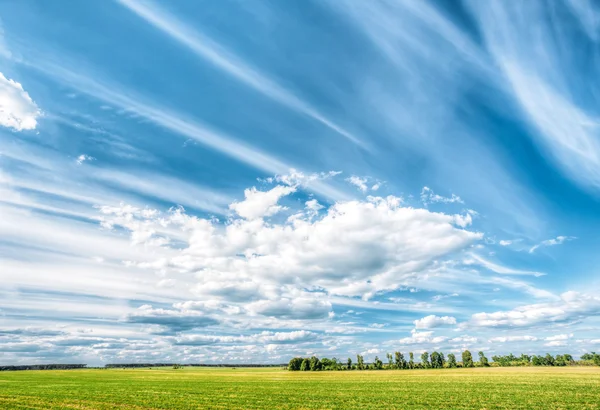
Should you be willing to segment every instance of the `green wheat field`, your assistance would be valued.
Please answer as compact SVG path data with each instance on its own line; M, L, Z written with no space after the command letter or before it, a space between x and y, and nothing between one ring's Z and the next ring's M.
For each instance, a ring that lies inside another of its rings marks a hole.
M0 408L5 409L432 409L600 409L600 367L576 367L550 368L526 367L522 368L484 368L466 369L312 372L291 372L274 368L258 369L198 368L90 369L59 371L21 371L0 373Z

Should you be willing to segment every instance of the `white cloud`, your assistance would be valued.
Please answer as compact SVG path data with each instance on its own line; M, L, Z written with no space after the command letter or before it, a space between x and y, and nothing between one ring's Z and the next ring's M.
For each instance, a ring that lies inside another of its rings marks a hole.
M426 186L422 189L420 197L423 204L427 205L431 203L458 203L462 204L464 203L462 199L454 194L451 195L451 197L444 197L434 193L432 189Z
M249 220L260 218L267 216L271 216L285 208L276 204L283 197L291 193L295 192L296 188L291 186L284 186L278 185L268 191L258 191L255 187L244 190L245 199L244 201L232 203L229 207L242 217Z
M540 272L534 271L521 270L508 267L497 264L487 260L478 255L474 253L470 254L471 259L467 259L462 262L468 265L474 263L476 263L493 272L506 275L530 275L538 277L546 275Z
M573 333L569 334L562 334L546 337L544 340L548 342L544 344L544 346L553 347L566 346L568 345L567 341L571 338L573 337Z
M500 240L499 243L502 246L508 246L512 244L514 242L510 240Z
M457 297L460 295L457 293L451 293L453 294L441 295L436 295L432 297L432 300L435 301L440 301L440 300L452 297Z
M199 292L204 288L217 289L221 283L224 289L238 289L236 284L255 283L247 288L256 290L256 295L267 293L285 299L281 286L321 288L335 295L358 296L368 299L378 292L390 291L402 287L404 278L413 280L421 272L425 273L437 259L448 257L457 251L462 250L481 238L482 234L456 228L454 216L401 206L399 197L370 197L362 201L337 202L317 217L308 213L280 223L266 222L260 217L271 215L282 209L278 203L279 198L295 191L293 187L277 186L269 191L264 192L253 189L245 191L246 200L230 205L242 218L232 218L226 226L216 221L188 216L180 209L168 214L157 213L148 218L137 212L127 213L125 218L116 214L112 220L107 209L102 223L107 226L121 226L129 230L132 236L144 237L143 243L155 238L169 238L178 232L171 240L180 247L172 250L172 256L160 263L161 269L174 272L203 272L195 289ZM266 309L276 308L272 303L256 303ZM136 265L155 269L157 265L145 263ZM319 208L312 202L308 206Z
M304 330L288 332L278 332L264 331L260 333L250 335L230 336L194 335L189 335L179 336L174 339L174 345L193 346L200 346L218 344L232 344L236 343L251 344L292 344L313 341L319 337L317 333Z
M91 161L95 160L95 158L85 154L82 154L77 157L76 162L78 165L82 165L85 161Z
M353 175L345 180L349 182L349 183L357 187L360 191L365 192L367 192L369 188L367 185L367 179Z
M37 119L41 114L40 110L20 83L6 78L0 71L0 125L6 127L11 128L17 131L32 130L36 128L37 124Z
M441 316L430 315L414 321L415 327L417 329L429 329L438 327L446 325L451 325L456 324L456 318L448 316Z
M453 338L448 341L451 343L459 343L468 345L471 344L479 342L477 341L479 340L475 337L466 335L465 336L461 336Z
M559 245L563 244L564 242L576 239L575 237L567 236L558 236L555 238L543 241L540 243L530 248L529 253L534 253L538 248L543 247Z
M342 173L341 171L332 171L316 173L305 173L292 168L288 173L280 174L263 179L259 179L259 181L270 183L278 182L289 186L298 186L307 187L319 181L332 178Z
M522 306L509 311L500 311L492 313L481 313L473 314L467 325L478 327L524 327L537 326L545 324L567 322L581 320L600 313L600 297L588 295L572 291L562 293L560 300L554 302L528 305Z
M537 337L526 335L516 335L514 336L506 336L496 337L489 339L490 344L491 343L505 343L514 342L533 341L537 341L538 339Z
M155 309L148 305L143 305L134 312L126 316L126 322L149 325L156 325L174 332L185 331L198 328L202 328L216 324L220 322L214 317L197 310L185 310Z
M404 345L416 345L433 344L442 343L448 340L448 338L444 336L438 336L434 337L432 331L420 332L413 330L411 332L411 336L394 341L393 343Z
M597 106L593 99L581 98L577 91L595 81L578 71L579 60L570 48L565 46L554 37L555 33L572 33L572 27L567 27L567 23L548 18L546 8L540 3L530 2L524 7L512 2L495 2L491 4L476 1L468 2L475 19L478 23L488 51L502 71L508 88L516 102L521 107L525 121L530 125L532 138L548 155L560 171L580 185L596 192L600 186L600 142L598 138L598 121ZM576 15L585 17L572 19L582 23L588 33L597 26L597 22L592 24L597 14L591 12L589 7L571 7ZM578 3L570 1L571 6Z

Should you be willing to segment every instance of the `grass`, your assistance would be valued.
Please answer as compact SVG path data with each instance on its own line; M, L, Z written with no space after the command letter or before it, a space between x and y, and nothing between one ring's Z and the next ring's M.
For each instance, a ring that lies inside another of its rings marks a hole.
M187 368L176 370L168 368L156 369L130 369L0 372L0 409L432 409L600 409L600 368L588 367L549 368L524 368L492 368L397 371L305 372L290 372L274 369Z

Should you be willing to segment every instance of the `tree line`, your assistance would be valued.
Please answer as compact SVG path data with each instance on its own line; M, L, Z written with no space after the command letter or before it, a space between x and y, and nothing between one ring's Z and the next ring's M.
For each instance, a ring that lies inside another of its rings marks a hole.
M6 371L29 370L65 370L86 368L87 364L40 364L38 365L14 365L0 366L0 371Z
M355 363L350 357L344 362L336 358L300 357L292 358L288 364L287 369L293 371L349 370L415 369L465 368L499 366L547 366L600 365L600 355L593 352L582 355L579 361L574 360L573 355L567 354L553 356L549 354L543 356L523 354L517 357L512 354L504 356L492 355L492 364L482 351L478 352L477 360L474 360L473 355L468 349L461 353L461 361L457 360L455 354L451 353L446 357L443 353L435 351L430 354L426 351L420 355L420 361L415 361L415 356L411 351L406 358L401 352L386 355L387 363L384 363L377 355L372 363L365 363L363 355L357 355Z
M283 364L208 364L186 363L118 363L114 364L107 364L103 367L108 368L135 368L158 367L171 367L175 368L190 367L215 367L238 368L284 367L287 365Z

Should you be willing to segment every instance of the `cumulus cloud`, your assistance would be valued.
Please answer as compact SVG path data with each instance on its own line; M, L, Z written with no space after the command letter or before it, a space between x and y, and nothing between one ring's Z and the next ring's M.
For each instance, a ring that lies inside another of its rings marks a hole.
M465 345L469 345L478 342L478 338L471 336L466 335L464 336L455 337L449 340L449 343L457 343Z
M442 343L448 340L448 337L442 336L433 336L433 332L431 331L420 332L416 330L411 330L411 336L394 341L394 343L405 345L418 345L433 344Z
M332 306L329 301L307 296L305 297L283 298L276 300L263 300L252 303L248 305L248 310L252 313L272 317L287 319L300 319L304 320L317 319L321 319L329 317Z
M315 201L307 201L307 210L276 224L265 217L283 210L278 203L279 198L296 191L294 187L279 185L268 191L246 190L245 200L231 205L240 217L233 217L225 224L215 220L189 216L180 208L165 213L131 207L101 207L103 227L124 227L139 244L161 239L160 244L178 243L177 247L171 249L170 256L154 261L129 261L130 265L167 272L183 272L198 273L198 284L192 288L199 295L214 295L225 299L254 301L253 308L260 314L272 313L292 318L293 310L304 311L292 299L308 297L301 289L322 289L329 294L370 298L377 293L395 290L405 285L404 281L413 280L426 272L436 262L468 247L483 236L479 233L459 228L454 215L401 206L401 199L393 196L338 202L325 210ZM312 305L307 313L316 307L321 316L328 306L320 302ZM314 291L309 299L318 298Z
M200 311L194 310L155 309L148 305L143 305L134 312L126 316L126 321L132 323L150 325L157 325L175 332L183 331L210 326L219 323L216 319Z
M537 326L546 324L576 321L584 319L588 317L600 314L600 297L588 295L572 291L561 294L560 300L553 302L536 304L521 306L509 311L500 311L492 313L478 313L473 315L467 325L478 327L524 327Z
M19 131L36 129L37 123L37 119L41 114L40 110L20 83L6 78L0 71L0 125Z
M548 342L543 345L549 347L554 347L565 346L568 344L568 340L573 337L573 336L572 332L571 334L562 334L546 337L544 341Z
M346 179L350 184L351 184L357 187L359 190L363 192L367 192L369 188L367 185L367 179L356 176L352 176Z
M529 253L533 253L538 249L541 247L553 246L563 244L564 242L576 239L575 237L567 236L558 236L555 238L543 241L540 243L530 248Z
M440 316L430 315L414 321L415 329L429 329L443 326L448 325L453 325L457 323L456 318L449 316Z
M368 192L369 190L373 191L377 191L382 186L384 182L375 179L367 176L363 177L353 175L346 179L347 183L348 182L359 190L364 193Z
M244 190L245 200L239 202L235 202L230 205L230 209L234 210L238 215L246 219L252 219L261 218L267 216L271 216L285 208L276 204L283 197L295 191L295 187L285 186L279 185L268 191L259 191L255 187Z

